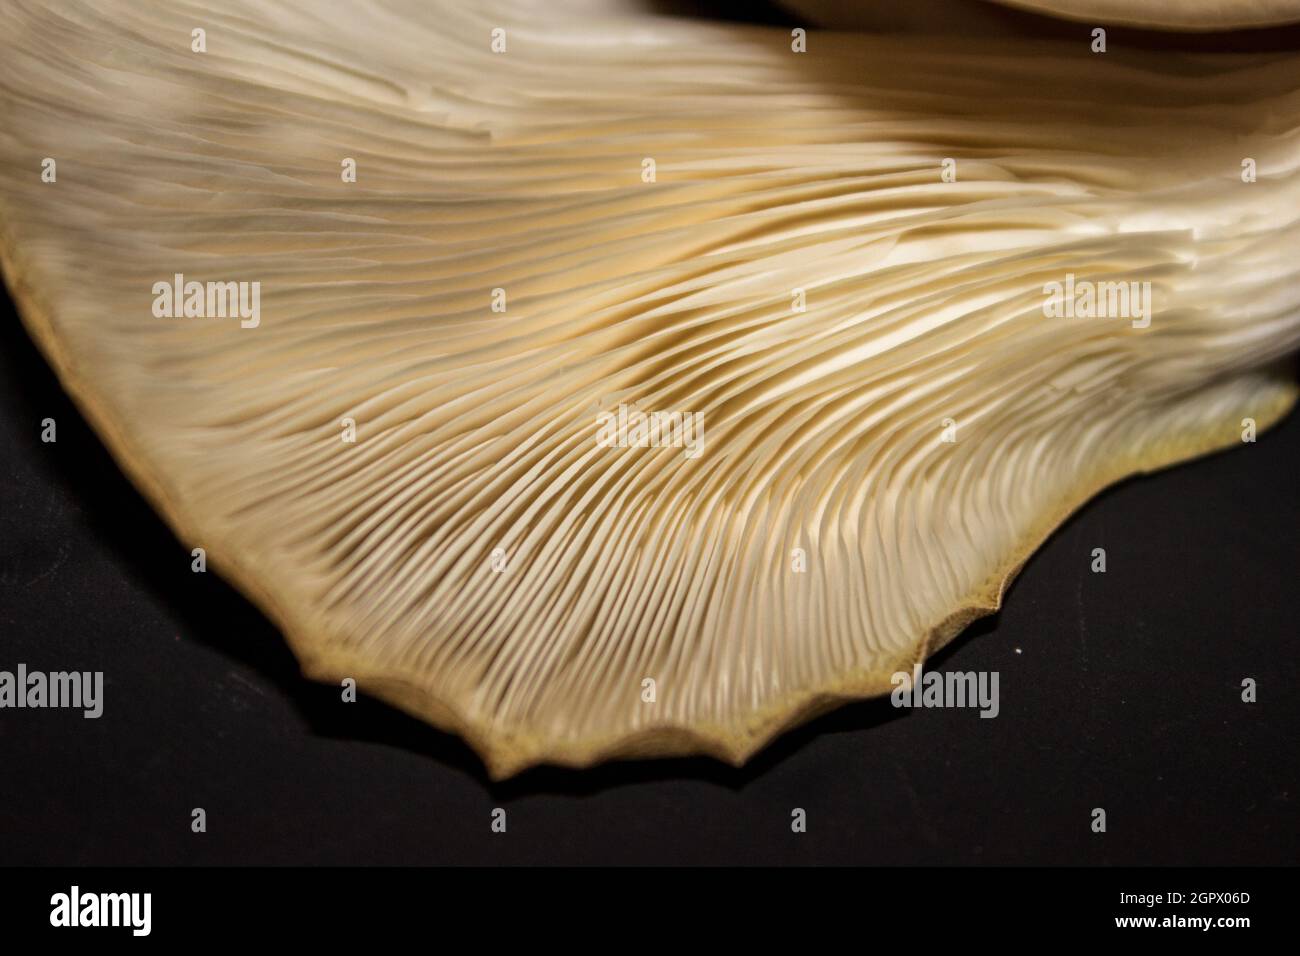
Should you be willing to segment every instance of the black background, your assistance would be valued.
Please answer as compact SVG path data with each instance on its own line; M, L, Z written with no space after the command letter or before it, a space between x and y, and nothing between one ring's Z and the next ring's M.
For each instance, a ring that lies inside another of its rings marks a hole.
M1000 671L1001 715L989 721L972 710L895 711L886 700L851 705L783 737L741 770L703 759L611 764L587 772L540 768L493 785L465 745L371 699L342 704L338 688L306 682L275 628L215 574L192 574L189 554L116 468L8 307L0 329L0 669L105 671L104 715L96 721L62 710L0 710L0 864L670 862L677 863L1245 864L1295 862L1300 833L1295 589L1300 561L1300 416L1293 415L1257 442L1110 489L1066 523L1028 563L999 614L975 624L932 664L935 668ZM491 810L508 809L508 833L490 832ZM1090 572L1092 548L1107 549L1108 573ZM1258 680L1258 703L1241 702L1242 678ZM1093 807L1107 809L1108 832L1090 831ZM193 807L207 810L207 833L190 832ZM790 832L794 807L808 811L807 833ZM40 442L41 422L57 420L57 443Z

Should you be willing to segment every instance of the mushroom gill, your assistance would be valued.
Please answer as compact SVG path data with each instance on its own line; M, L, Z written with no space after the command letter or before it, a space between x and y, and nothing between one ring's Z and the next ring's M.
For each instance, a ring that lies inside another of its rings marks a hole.
M844 700L877 694L999 602L1008 580L1057 523L1108 483L1240 442L1244 418L1266 428L1297 398L1281 360L1300 343L1299 61L1291 55L1092 54L1087 43L807 34L805 53L788 29L683 21L620 3L251 2L173 4L95 0L71 7L20 0L0 8L0 214L4 271L25 323L122 466L178 532L279 624L309 676L359 686L468 740L498 777L542 761L580 766L614 756L702 752L739 763L783 729Z

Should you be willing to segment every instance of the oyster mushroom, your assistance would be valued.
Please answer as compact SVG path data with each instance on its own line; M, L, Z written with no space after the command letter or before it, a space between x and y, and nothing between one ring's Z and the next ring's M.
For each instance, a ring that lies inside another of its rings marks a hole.
M1079 21L1150 28L1201 31L1227 30L1275 26L1300 21L1300 3L1295 0L996 0L1007 5Z
M820 25L841 29L907 28L928 31L986 31L1011 26L998 7L1031 12L1104 27L1121 26L1187 32L1205 32L1269 27L1300 22L1300 0L911 0L906 4L894 4L865 0L780 0L782 5Z
M739 763L782 730L847 699L876 695L999 602L1009 579L1057 523L1108 483L1239 443L1244 418L1266 428L1294 404L1297 386L1279 363L1300 344L1296 57L1091 54L1085 45L818 34L797 54L789 30L677 21L624 4L412 3L158 3L92 0L69 9L22 1L0 9L0 216L4 272L27 326L124 469L179 533L275 620L312 678L345 679L470 741L498 778L543 761L580 766L614 756L704 752ZM698 456L684 440L646 442L644 424L657 413L702 416ZM600 441L613 422L633 422L631 440Z

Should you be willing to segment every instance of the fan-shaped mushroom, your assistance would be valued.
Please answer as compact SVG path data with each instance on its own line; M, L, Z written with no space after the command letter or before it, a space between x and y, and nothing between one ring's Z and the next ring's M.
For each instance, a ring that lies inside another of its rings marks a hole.
M616 755L704 752L741 762L782 729L846 699L876 694L998 602L1009 579L1059 521L1109 482L1238 443L1244 418L1266 427L1293 405L1297 387L1278 364L1299 343L1297 58L1091 54L1086 45L812 35L803 54L788 30L678 21L617 4L562 7L518 3L172 4L92 0L68 9L21 1L0 10L0 223L5 274L28 327L123 466L178 532L277 621L310 676L344 678L469 740L499 776L541 761L580 765ZM686 422L699 423L700 454L691 456Z

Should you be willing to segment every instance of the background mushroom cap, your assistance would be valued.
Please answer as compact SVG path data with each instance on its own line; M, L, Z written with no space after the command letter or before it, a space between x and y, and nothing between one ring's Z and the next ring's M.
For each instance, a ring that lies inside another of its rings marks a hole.
M1267 27L1300 22L1300 0L911 0L904 4L874 0L781 0L782 4L821 25L841 29L875 29L897 27L944 32L997 29L1008 22L998 14L996 5L1104 27L1122 26L1181 31L1217 31Z
M1007 5L1074 20L1094 23L1101 26L1113 24L1166 29L1204 31L1267 27L1300 21L1300 3L1295 0L996 0Z
M843 700L878 693L999 601L1008 580L1056 523L1107 483L1239 442L1243 417L1265 427L1292 406L1297 389L1279 363L1299 343L1297 58L1089 54L1086 45L815 35L809 54L793 53L789 30L689 22L601 5L350 3L324 17L297 5L234 1L193 7L94 0L69 11L14 4L0 12L0 251L24 320L118 460L179 533L280 625L308 675L359 686L466 738L500 777L541 761L581 765L612 756L704 752L738 763L783 729ZM604 448L597 443L599 415L620 405L705 416L705 453L692 460L679 448ZM1066 279L1151 282L1152 321L1048 319L1044 289ZM261 322L155 316L153 287L180 274L188 280L260 282ZM42 158L57 158L57 182L41 181Z

